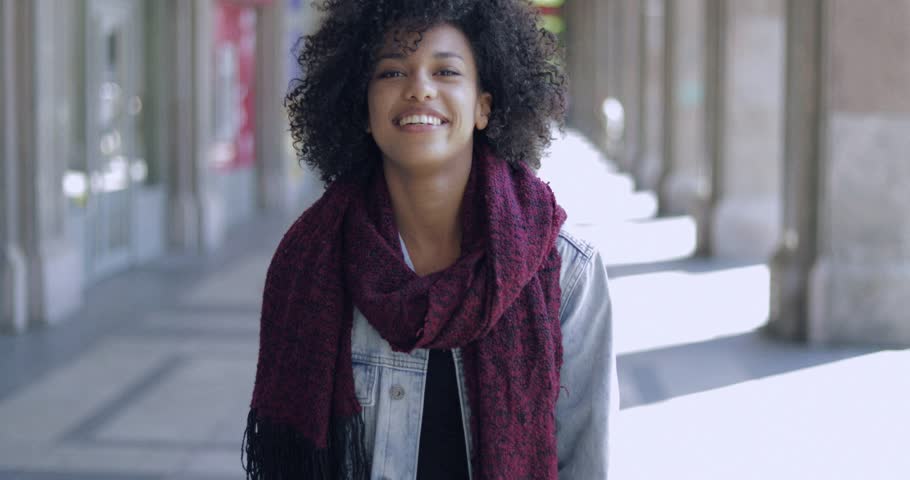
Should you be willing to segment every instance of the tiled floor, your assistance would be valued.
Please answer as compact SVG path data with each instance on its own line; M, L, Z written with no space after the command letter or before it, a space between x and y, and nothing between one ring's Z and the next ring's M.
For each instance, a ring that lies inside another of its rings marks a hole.
M107 280L90 292L84 310L62 324L18 337L0 337L0 479L31 480L48 479L223 480L243 478L240 463L240 442L252 388L258 345L258 302L270 254L289 219L266 218L235 232L230 245L216 256L205 260L168 260Z

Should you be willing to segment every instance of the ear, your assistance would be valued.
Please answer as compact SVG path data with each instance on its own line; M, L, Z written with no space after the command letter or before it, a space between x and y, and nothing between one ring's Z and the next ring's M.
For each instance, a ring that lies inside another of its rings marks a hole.
M475 111L475 125L478 130L482 130L486 128L488 124L492 105L492 94L485 92L478 96L478 102Z

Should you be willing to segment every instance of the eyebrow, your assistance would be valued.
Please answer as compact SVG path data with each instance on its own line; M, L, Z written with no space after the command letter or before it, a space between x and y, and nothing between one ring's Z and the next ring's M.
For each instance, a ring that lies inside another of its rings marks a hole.
M433 57L437 59L453 58L457 58L463 61L465 61L463 57L457 53L451 52L442 51L433 53ZM392 53L384 53L379 55L379 60L388 59L403 59L406 57L403 53L397 52Z

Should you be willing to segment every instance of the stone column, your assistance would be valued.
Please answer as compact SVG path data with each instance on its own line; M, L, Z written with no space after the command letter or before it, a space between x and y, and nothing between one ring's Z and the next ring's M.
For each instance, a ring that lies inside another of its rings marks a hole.
M288 160L286 154L284 133L288 128L287 115L283 106L284 94L288 88L286 52L289 47L286 41L284 17L285 9L285 2L274 2L258 8L256 51L256 109L256 158L258 205L262 209L291 210L292 206L286 204L288 197L286 191L292 186L288 184L287 166Z
M4 183L16 184L4 193L4 295L10 299L9 307L3 306L6 330L20 331L28 324L55 323L80 306L83 283L84 261L81 250L69 240L65 227L65 201L62 189L62 176L69 154L79 150L73 139L73 105L76 95L74 88L59 85L59 79L75 75L76 37L71 18L76 17L76 5L66 4L50 13L55 6L44 0L31 2L9 2L4 4L4 94L6 98L4 108Z
M771 297L769 329L774 335L803 342L807 337L809 273L817 255L818 195L822 123L823 13L824 0L806 0L798 2L787 2L785 15L786 23L785 116L782 187L782 240L771 262Z
M877 344L910 347L910 218L907 213L910 190L910 56L910 0L830 0L824 13L826 60L823 79L826 107L822 122L825 128L822 140L818 212L818 254L810 279L808 337L812 342Z
M172 108L166 117L170 120L173 150L168 164L169 208L169 235L171 244L176 250L202 251L202 207L200 199L197 195L199 180L195 139L198 128L195 119L197 114L194 102L196 87L195 63L196 58L194 32L195 17L193 3L168 0L167 23L174 23L174 40L169 44L167 50L173 53L174 69L169 83L174 86Z
M664 5L665 11L665 44L666 52L665 77L664 148L664 152L667 169L660 186L662 212L670 214L688 214L695 218L699 235L697 251L704 254L708 240L703 237L709 226L710 169L706 146L706 118L705 99L706 77L706 30L705 26L706 0L666 0Z
M222 191L218 184L222 177L211 172L212 122L211 116L212 56L212 4L210 0L202 0L193 2L169 1L169 18L175 27L175 40L171 45L174 60L173 83L175 100L170 115L175 149L169 167L170 235L171 245L177 249L192 252L208 252L223 244L226 229L225 202L218 192Z
M66 229L67 203L62 186L63 177L71 157L83 155L84 143L76 138L80 133L77 127L83 123L77 114L81 112L78 103L84 96L81 82L61 82L61 78L76 77L81 72L79 61L81 40L77 24L82 18L79 4L74 2L60 3L54 0L35 0L32 4L33 21L23 24L32 24L35 30L30 38L34 38L31 108L32 112L19 111L20 120L27 120L32 131L28 134L20 130L20 136L29 138L32 145L29 155L21 157L24 161L20 185L25 214L22 218L23 247L28 257L30 310L31 320L41 323L55 323L81 306L85 272L85 258L82 238L76 238Z
M226 237L228 224L226 211L229 199L225 197L231 193L223 186L226 176L218 174L213 167L213 121L214 55L214 2L210 0L193 2L193 39L192 48L194 52L194 85L195 133L193 142L196 155L192 164L196 170L195 194L200 200L202 207L200 222L202 235L200 247L205 252L214 251L224 243Z
M719 197L713 225L712 252L716 255L766 261L773 253L780 235L780 193L783 126L784 55L783 0L729 0L726 5L729 24L726 36L724 57L726 94L724 100L723 148L721 153L722 173L719 179Z
M16 109L16 83L17 49L18 45L16 33L16 0L0 0L0 333L19 333L25 330L27 323L27 307L25 259L19 241L18 168L17 161L18 157Z
M595 66L595 100L591 106L595 108L602 131L600 132L601 146L607 157L616 162L620 168L624 168L624 133L625 125L624 114L629 107L624 96L625 64L627 58L625 50L625 37L628 29L624 22L625 0L603 0L592 6L591 16L597 19L593 33L597 54L601 60Z
M619 84L621 77L617 69L613 67L619 57L618 43L619 39L619 19L612 16L621 0L592 0L589 5L586 18L590 41L587 60L582 58L582 62L591 62L587 69L591 71L590 80L592 82L591 97L586 100L578 99L586 102L589 109L591 118L590 123L584 127L592 132L587 136L607 154L608 141L606 125L603 114L603 105L605 100L619 92Z
M724 173L722 160L725 147L725 134L727 125L726 110L727 101L726 60L728 21L727 5L729 0L706 0L706 17L705 102L705 144L708 181L708 192L704 207L711 212L713 222L719 197L722 191L721 182ZM702 252L715 254L713 223L706 221L702 227L711 229L700 233L703 240Z
M622 142L616 160L620 167L626 172L634 172L640 161L641 152L642 111L644 102L642 85L644 65L642 31L644 6L640 0L617 0L617 11L613 14L619 21L618 31L614 38L618 39L618 58L616 64L619 99L623 107L623 120Z
M606 15L607 3L599 0L580 0L567 3L565 8L567 20L567 68L570 80L568 124L582 132L596 145L603 147L605 143L604 128L600 106L607 96L607 87L608 51L606 47L607 33L603 26L609 24Z
M665 174L664 169L663 132L664 120L665 88L664 71L665 61L664 0L643 0L641 8L641 26L642 64L641 96L642 102L640 107L641 141L640 159L635 166L634 171L638 186L642 189L656 191L659 187L660 180Z
M567 123L571 126L576 127L585 123L585 118L584 102L579 102L578 98L584 98L591 83L582 74L581 61L584 57L584 48L588 43L584 37L586 32L583 11L587 6L585 0L579 0L575 2L568 2L564 8L567 30L565 34L566 50L566 70L571 81L569 85L568 100Z

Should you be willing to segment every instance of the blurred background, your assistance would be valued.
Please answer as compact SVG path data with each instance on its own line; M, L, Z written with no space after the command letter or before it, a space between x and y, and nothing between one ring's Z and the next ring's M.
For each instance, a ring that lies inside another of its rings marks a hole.
M611 447L613 479L910 479L910 408L910 215L910 0L536 0L545 27L560 35L571 80L569 130L555 140L540 172L569 213L567 228L597 246L609 263L621 402ZM300 36L317 29L319 18L306 0L0 0L0 373L0 478L22 480L78 479L221 480L241 478L240 447L258 353L258 312L266 267L283 231L322 191L316 176L296 163L282 102L289 80L299 73L292 51Z

